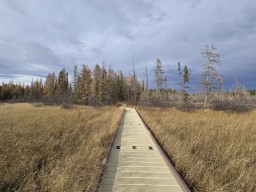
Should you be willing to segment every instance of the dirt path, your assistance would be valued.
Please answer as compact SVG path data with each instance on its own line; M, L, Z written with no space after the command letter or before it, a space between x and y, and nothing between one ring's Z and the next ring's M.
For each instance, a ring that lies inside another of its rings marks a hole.
M162 192L174 192L184 191L182 187L177 180L175 176L167 164L150 135L149 131L147 130L135 109L126 108L124 118L119 128L112 148L100 183L99 191L104 192L109 192L113 191L118 192L142 192L146 191L155 192L157 191Z

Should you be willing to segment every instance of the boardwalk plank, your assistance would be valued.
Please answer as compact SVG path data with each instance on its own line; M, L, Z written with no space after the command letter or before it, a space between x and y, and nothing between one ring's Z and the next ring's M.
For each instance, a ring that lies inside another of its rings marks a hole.
M183 191L183 189L164 160L153 141L138 114L134 109L126 108L124 119L119 128L104 171L99 187L99 191L106 192L113 192L111 191L120 192L126 191L133 192L141 192L145 191L160 192L176 192Z

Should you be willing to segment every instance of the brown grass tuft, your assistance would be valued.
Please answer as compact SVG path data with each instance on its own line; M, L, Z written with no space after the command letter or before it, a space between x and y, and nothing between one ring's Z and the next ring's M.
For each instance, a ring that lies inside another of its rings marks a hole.
M197 191L207 192L242 191L252 192L256 190L256 118L256 110L245 113L228 113L219 111L205 110L199 110L192 112L184 112L174 109L140 108L139 112L147 124L151 129L159 142L175 165L177 169L183 176L190 187Z
M35 107L30 104L1 104L0 110L0 191L10 190L17 191L90 191L93 186L106 150L117 127L123 111L114 107L93 108L93 107L76 106L66 110L60 107L54 106L45 106Z

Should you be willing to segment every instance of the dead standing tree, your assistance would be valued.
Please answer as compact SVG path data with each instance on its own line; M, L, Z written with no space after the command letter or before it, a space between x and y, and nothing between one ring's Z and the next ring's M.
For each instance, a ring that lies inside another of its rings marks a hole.
M155 74L156 88L158 92L162 87L163 89L164 83L163 69L162 62L160 60L160 59L157 58L155 64L155 68L154 70Z
M213 46L215 45L208 46L210 45L206 45L204 51L203 49L202 55L208 60L203 64L202 65L203 69L202 73L201 80L200 84L202 85L204 94L204 104L203 106L205 107L208 101L210 95L215 89L215 91L219 88L220 88L223 83L223 79L222 78L218 73L214 66L214 64L219 64L220 66L220 62L221 62L219 58L220 56L216 51L216 47Z

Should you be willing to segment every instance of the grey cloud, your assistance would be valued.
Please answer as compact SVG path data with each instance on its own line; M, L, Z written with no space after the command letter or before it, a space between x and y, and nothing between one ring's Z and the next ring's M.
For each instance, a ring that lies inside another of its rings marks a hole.
M13 40L9 38L0 38L2 39L1 43L1 47L5 47L1 51L0 64L9 67L2 68L2 73L7 73L11 74L16 73L20 73L29 75L30 74L35 74L34 70L38 72L36 74L40 75L44 74L44 75L48 73L50 69L55 69L54 65L58 64L60 61L49 48L46 48L41 45L36 43L19 40L20 41Z
M246 64L242 65L238 68L235 67L231 68L230 69L230 70L225 72L225 77L229 79L233 79L233 80L237 78L237 79L242 80L248 81L252 81L254 80L256 84L255 75L256 67L256 63L252 64ZM234 76L230 74L235 74L235 76Z
M96 55L100 57L103 53L101 49L97 47L92 48L90 50Z
M192 7L191 5L192 9L194 9L203 1L201 0L195 0L193 1L192 2Z
M111 66L117 70L121 70L126 74L132 71L132 57L134 57L136 70L140 79L144 78L145 58L147 58L149 71L153 72L154 62L157 57L161 59L170 79L169 86L175 86L175 77L177 61L187 65L191 70L191 83L195 84L200 73L200 69L203 59L200 53L204 45L213 43L219 48L223 61L223 66L217 69L229 79L235 78L236 73L243 65L245 60L253 66L246 65L245 69L255 70L254 62L256 58L254 53L256 40L255 36L256 4L253 0L246 0L242 3L238 0L230 2L218 0L214 1L208 0L176 0L172 1L166 0L138 0L134 1L118 0L97 0L93 1L85 0L68 1L58 0L54 1L50 0L39 1L29 0L25 3L21 0L14 1L4 0L0 7L0 72L6 74L34 75L42 76L53 71L57 73L64 66L70 73L74 63L80 67L84 64L94 67L95 63L100 63L104 60L107 66ZM228 70L233 64L235 71L230 74ZM243 80L247 79L241 76Z
M26 58L25 62L32 63L36 63L34 64L45 66L50 66L59 63L59 60L57 56L56 57L52 50L41 45L36 43L30 42L26 47L26 49L25 54Z
M13 78L17 76L13 74L4 74L0 73L0 77L5 78Z
M220 14L223 18L219 21L217 20L215 27L214 27L212 32L210 32L210 36L214 39L218 40L219 41L227 41L233 39L242 39L251 35L254 35L256 32L256 27L255 23L256 17L256 2L247 0L243 4L239 4L235 1L233 6L239 6L235 9L230 11L234 14L230 19L230 14L226 13L230 8L230 4L225 5L220 12Z
M210 33L214 40L215 39L219 41L227 41L231 39L240 39L256 33L256 26L252 25L252 23L246 23L243 21L240 22L228 24L226 23L222 23L218 24L214 30L214 32Z
M10 66L8 66L9 62L9 61L3 58L0 58L0 72L4 72L6 70L10 69Z

